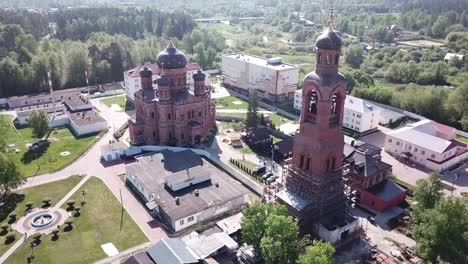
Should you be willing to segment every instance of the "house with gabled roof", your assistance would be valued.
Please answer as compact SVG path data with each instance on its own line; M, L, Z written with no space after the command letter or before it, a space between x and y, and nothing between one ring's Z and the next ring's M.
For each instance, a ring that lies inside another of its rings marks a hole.
M395 156L400 157L409 162L415 163L434 171L441 171L449 168L467 159L468 155L467 145L455 139L456 133L456 129L436 122L431 120L426 119L388 133L387 134L385 144L385 151Z

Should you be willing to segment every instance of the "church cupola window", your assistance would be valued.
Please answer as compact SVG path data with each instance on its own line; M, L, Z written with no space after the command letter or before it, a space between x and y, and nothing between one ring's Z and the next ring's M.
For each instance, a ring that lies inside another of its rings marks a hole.
M339 63L339 54L336 54L335 57L335 64L338 65Z
M328 53L327 52L326 59L326 64L329 65L331 64L331 55Z

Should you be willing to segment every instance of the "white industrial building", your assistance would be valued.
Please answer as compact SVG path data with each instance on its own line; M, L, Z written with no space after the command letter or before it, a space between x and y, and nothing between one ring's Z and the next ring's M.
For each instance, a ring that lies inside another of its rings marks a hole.
M126 94L128 100L132 102L134 101L134 96L135 92L141 89L141 82L139 72L145 66L141 65L130 70L123 72L124 78L124 86ZM187 71L186 76L187 84L190 88L194 84L193 79L193 75L200 69L201 69L199 65L195 63L189 63L185 66L187 67ZM146 65L153 73L152 77L153 81L157 78L160 73L160 68L155 64ZM205 83L208 86L210 86L209 78L206 78Z
M369 102L359 98L353 96L347 95L345 101L344 108L343 126L347 128L361 133L364 132L377 129L379 124L387 124L388 120L387 115L389 114L381 115L381 113L388 113L385 110ZM301 111L302 103L302 89L295 91L294 108Z
M224 85L245 94L252 90L256 91L258 96L274 102L293 98L298 83L299 73L299 67L289 64L283 63L281 58L274 58L268 59L250 55L237 53L235 54L227 54L222 57L222 80Z
M440 124L431 120L426 119L388 133L387 132L385 143L385 151L393 155L401 157L407 160L421 165L433 171L439 171L447 169L467 159L468 157L468 150L465 144L455 140L456 134L456 129L445 125Z

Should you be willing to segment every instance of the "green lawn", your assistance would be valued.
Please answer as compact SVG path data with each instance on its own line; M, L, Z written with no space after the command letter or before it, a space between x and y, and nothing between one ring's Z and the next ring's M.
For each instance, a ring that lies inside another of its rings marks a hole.
M253 169L258 165L254 163L247 160L237 160L239 161L242 166L243 164L246 168L251 169Z
M460 135L456 135L456 139L459 141L466 143L468 143L468 138L464 137Z
M225 109L247 109L248 105L247 101L244 100L233 96L229 96L227 97L215 99L214 100L216 108ZM233 103L236 102L237 104Z
M81 215L74 218L73 229L67 232L61 230L56 241L51 240L51 236L46 236L42 238L42 242L34 249L35 258L33 263L90 263L107 256L100 247L103 244L112 242L118 250L121 251L148 241L145 235L125 211L122 213L120 204L116 198L100 179L93 177L71 198L77 201L81 200L81 190L86 190L86 205L81 207ZM18 249L7 259L6 263L27 263L27 258L30 254L31 250L27 244L24 244ZM120 228L121 222L121 214L123 217L122 228Z
M127 103L126 96L112 96L114 97L110 97L103 99L99 100L107 106L111 108L113 104L116 104L120 106L123 111L129 111L134 110L134 106L129 103Z
M17 213L19 219L24 214L26 207L26 203L31 202L37 207L43 206L43 199L51 199L51 205L55 204L65 196L82 178L77 176L73 176L66 179L21 190L11 193L4 201L6 204L0 208L0 225L7 223L9 220L8 215L13 212ZM4 235L0 239L0 256L13 244L5 245L4 242ZM17 239L19 239L19 233L17 233Z
M30 152L25 145L28 143L32 143L37 140L32 135L32 129L28 128L18 129L19 136L12 127L8 130L6 144L15 144L16 148L20 149L20 153L16 153L12 150L6 155L15 162L24 176L28 177L57 170L65 166L76 159L99 138L97 135L93 135L79 138L75 137L68 128L65 128L52 131L49 137L49 146L45 149L43 153L39 153L37 161L35 158L34 152ZM71 153L67 156L61 156L60 153L67 151ZM38 164L39 163L40 169L38 170Z

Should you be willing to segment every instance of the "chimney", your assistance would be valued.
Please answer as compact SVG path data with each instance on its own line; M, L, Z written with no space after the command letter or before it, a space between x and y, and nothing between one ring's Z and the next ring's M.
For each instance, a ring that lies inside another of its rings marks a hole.
M199 196L199 191L200 190L196 189L194 191L195 196L199 197L197 196Z
M176 205L180 205L180 198L179 197L175 197L175 203Z

